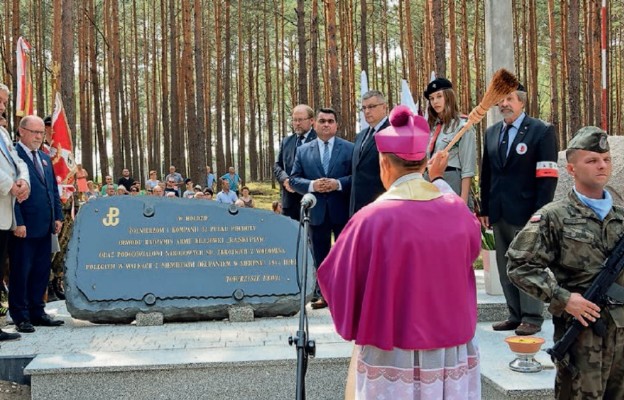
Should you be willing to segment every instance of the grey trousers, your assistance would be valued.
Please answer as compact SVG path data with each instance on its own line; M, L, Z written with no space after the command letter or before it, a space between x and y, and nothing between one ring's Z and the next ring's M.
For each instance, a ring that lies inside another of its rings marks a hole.
M495 242L497 263L500 281L509 311L509 320L515 322L524 322L533 324L541 327L543 320L543 302L532 297L517 288L509 279L507 273L507 260L506 253L517 232L521 230L524 226L517 226L507 223L504 219L500 219L493 226Z

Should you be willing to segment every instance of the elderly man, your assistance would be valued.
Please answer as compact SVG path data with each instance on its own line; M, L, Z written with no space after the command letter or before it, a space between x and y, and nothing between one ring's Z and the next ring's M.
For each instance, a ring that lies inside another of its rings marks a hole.
M554 127L540 120L527 116L524 111L528 96L525 89L522 85L497 104L504 119L486 130L480 178L481 210L481 223L487 228L493 227L496 246L496 257L500 280L508 308L509 314L506 320L493 324L493 329L498 331L515 330L516 335L531 335L541 331L543 303L521 291L510 282L506 273L506 259L505 254L514 236L528 220L532 213L553 199L558 177L557 160L557 141Z
M100 193L103 197L107 192L109 187L112 187L115 192L119 186L113 182L113 177L111 176L106 176L105 179L105 183L101 188Z
M480 252L480 232L479 223L462 201L442 179L449 153L441 152L429 169L433 184L424 180L422 174L427 164L426 152L429 139L429 129L425 118L413 115L406 106L398 106L391 114L391 126L377 133L375 139L379 151L380 177L387 191L352 217L319 270L318 279L323 293L326 297L337 332L346 340L355 340L356 345L351 367L355 377L356 399L417 399L421 393L432 399L480 398L478 353L473 340L477 323L476 283L472 264Z
M278 158L273 167L274 176L279 182L281 186L281 194L282 214L298 221L300 220L300 203L303 196L296 192L290 184L290 175L294 162L297 149L302 145L315 139L317 135L313 127L314 121L314 111L308 105L300 104L293 109L292 116L292 122L293 134L284 138L281 144Z
M183 183L184 179L180 173L176 171L176 167L172 165L169 168L169 173L165 178L165 182L167 182L172 179L174 180L176 185L179 185Z
M219 179L223 180L227 180L229 184L229 188L238 196L239 196L239 187L243 185L243 181L235 170L234 167L229 167L228 173L224 175Z
M508 253L508 274L513 283L530 295L550 304L549 311L553 314L554 340L559 340L575 318L585 326L601 318L606 325L606 335L599 335L592 328L584 329L572 345L568 354L568 361L579 373L575 374L558 364L555 390L557 399L624 399L624 295L611 294L609 305L602 308L584 298L583 294L603 268L602 264L615 246L624 236L624 208L613 204L612 196L604 189L612 172L611 156L606 132L596 127L583 127L570 142L566 152L567 172L574 178L574 188L566 198L550 203L533 214L528 223L511 243ZM624 273L615 282L624 286Z
M55 320L45 313L43 298L47 286L50 272L51 234L58 234L62 227L63 218L59 193L50 157L40 150L45 133L43 119L33 115L22 118L19 125L20 140L17 146L17 153L27 165L31 184L31 193L28 199L15 205L15 214L16 226L10 245L10 258L11 266L9 286L9 311L18 332L29 333L36 331L34 326L62 326L63 321Z
M0 127L0 152L2 155L0 158L0 260L4 265L4 257L8 240L12 230L15 226L15 222L14 205L16 201L20 203L28 198L30 191L30 179L27 165L18 155L7 131L2 127ZM4 114L9 98L9 88L0 82L0 115ZM8 333L0 330L0 341L15 340L20 338L20 335L16 333ZM4 290L4 273L0 273L0 283ZM0 265L0 272L3 270Z

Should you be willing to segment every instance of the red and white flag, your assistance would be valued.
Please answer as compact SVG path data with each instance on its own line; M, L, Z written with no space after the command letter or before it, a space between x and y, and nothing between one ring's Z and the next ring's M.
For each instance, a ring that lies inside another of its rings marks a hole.
M63 202L67 201L72 196L74 189L73 185L76 168L73 153L73 146L70 129L69 129L60 93L56 92L55 107L52 117L52 126L53 132L50 145L50 156L52 160L55 177L59 186L61 198Z
M31 48L30 44L22 37L20 37L17 42L16 56L17 70L17 82L16 105L16 115L21 117L34 114L33 103L33 91L29 53Z

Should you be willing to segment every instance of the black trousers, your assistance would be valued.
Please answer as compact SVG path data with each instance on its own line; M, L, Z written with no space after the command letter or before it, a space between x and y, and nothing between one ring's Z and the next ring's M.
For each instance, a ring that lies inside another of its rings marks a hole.
M515 236L523 227L510 224L501 218L493 227L495 241L497 264L500 282L504 293L509 312L509 320L515 322L521 322L530 323L538 326L542 326L543 320L543 302L530 296L515 286L508 277L507 272L507 258L505 255L509 246L513 240Z
M328 215L326 215L324 224L318 225L310 226L310 238L312 242L312 247L315 264L315 269L317 269L326 258L331 248L332 232L335 240L337 239L346 224L335 224L330 221ZM322 295L317 281L315 285L315 297L321 297Z

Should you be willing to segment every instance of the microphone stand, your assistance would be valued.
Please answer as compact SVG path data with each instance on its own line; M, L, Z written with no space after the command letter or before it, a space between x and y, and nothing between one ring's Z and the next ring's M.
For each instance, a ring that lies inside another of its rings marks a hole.
M307 370L308 357L314 357L316 349L315 341L308 339L307 319L306 310L306 296L307 280L309 241L308 233L310 220L309 213L309 207L301 207L301 211L303 227L303 252L302 273L300 289L300 299L299 328L295 337L289 337L289 345L295 344L297 352L296 392L296 400L305 400L305 377Z

